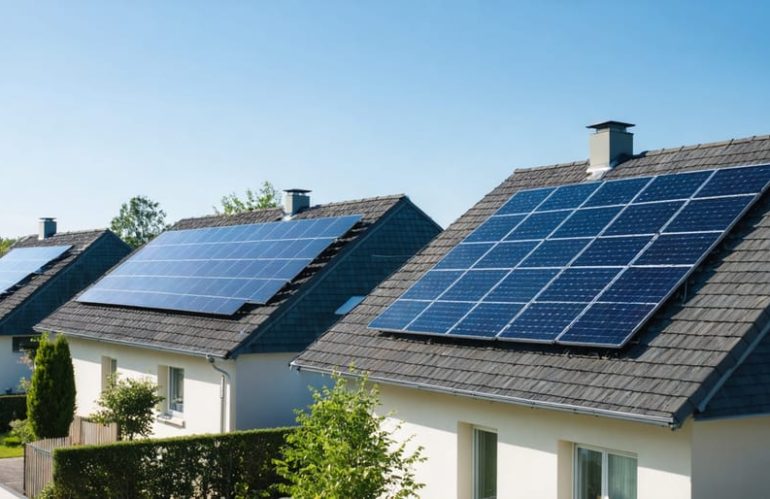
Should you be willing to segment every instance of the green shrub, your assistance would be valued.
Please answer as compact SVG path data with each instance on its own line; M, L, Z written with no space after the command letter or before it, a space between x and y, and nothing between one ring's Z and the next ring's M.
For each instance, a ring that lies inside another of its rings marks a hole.
M75 403L75 389L74 372L67 341L62 335L58 335L55 340L51 340L47 335L41 335L34 361L34 368L27 398L27 413L35 433L39 438L53 438L66 437L69 432L70 425L74 417Z
M218 497L226 498L277 497L272 487L280 480L273 469L272 460L278 456L286 434L293 430L280 428L165 439L125 441L107 445L63 448L54 450L54 479L57 495L63 499L76 498L101 498L105 499L187 497L191 498Z
M11 421L19 419L25 419L27 410L26 403L26 394L21 394L19 395L4 395L0 396L0 432L5 432L9 430Z
M3 438L3 443L5 446L12 447L17 447L23 444L20 438L15 436L9 436L4 439Z
M11 436L19 439L19 441L26 444L37 440L37 438L30 422L27 418L23 420L15 420L10 423L11 428L10 433Z
M155 419L154 408L165 398L158 394L158 385L148 379L138 379L132 378L120 379L115 375L110 378L109 386L101 393L98 404L102 409L92 415L92 420L97 423L106 424L115 423L118 427L121 439L133 440L137 436L148 437L152 430L152 424Z

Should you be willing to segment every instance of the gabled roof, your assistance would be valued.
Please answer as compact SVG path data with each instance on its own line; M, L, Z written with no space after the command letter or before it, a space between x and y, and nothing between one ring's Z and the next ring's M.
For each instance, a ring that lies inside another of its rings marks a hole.
M368 323L519 189L559 185L586 180L587 161L517 170L386 281L376 288L356 310L339 322L294 361L296 367L325 372L354 364L357 370L369 372L374 381L560 410L596 414L675 426L706 404L744 355L766 333L770 313L770 195L765 195L727 236L722 244L690 278L685 292L669 300L625 349L614 351L570 347L480 342L391 334L367 329ZM710 144L645 152L625 161L605 175L606 179L770 162L770 135Z
M293 219L307 219L359 214L364 217L349 232L321 254L293 281L265 305L245 305L234 316L227 317L188 313L80 303L73 299L37 326L36 330L66 333L70 335L162 350L223 357L229 356L278 311L290 306L303 292L303 285L324 271L332 260L337 261L376 224L400 206L415 206L403 195L381 197L313 206L297 214ZM185 219L175 224L171 229L187 229L278 221L284 216L280 209L266 209L230 216L224 215Z
M57 279L61 280L67 271L75 265L86 252L90 252L101 241L112 248L112 256L107 264L107 268L128 253L128 247L108 229L60 233L40 241L36 234L23 237L13 245L11 249L37 247L70 245L72 246L62 257L45 266L42 272L32 275L0 298L0 332L11 334L27 333L32 332L19 330L5 331L7 325L12 322L16 328L21 321L16 317L25 311L21 310L45 290L50 288ZM48 308L48 314L82 288L72 289L73 285L69 284L62 288L58 296L53 298L54 303L47 307L43 304L42 308ZM97 278L100 262L94 261L87 273L93 272ZM82 282L82 276L76 276L73 281ZM30 329L35 323L31 322L25 326Z

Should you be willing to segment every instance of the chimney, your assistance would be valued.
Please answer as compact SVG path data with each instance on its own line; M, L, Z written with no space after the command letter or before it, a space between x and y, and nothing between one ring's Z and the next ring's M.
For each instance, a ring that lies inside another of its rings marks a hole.
M284 213L288 216L292 216L302 211L310 206L310 198L308 194L311 190L299 189L286 189L284 192L283 207Z
M595 131L589 138L589 147L590 151L588 172L591 178L599 178L606 172L633 155L633 134L626 129L635 126L634 124L615 121L608 121L587 126Z
M51 237L56 234L57 230L57 224L55 218L44 217L39 219L39 223L38 240L44 240Z

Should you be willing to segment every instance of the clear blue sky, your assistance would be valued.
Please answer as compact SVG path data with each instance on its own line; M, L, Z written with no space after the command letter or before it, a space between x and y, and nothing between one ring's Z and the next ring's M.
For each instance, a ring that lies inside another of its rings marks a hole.
M586 158L589 123L612 118L636 123L636 150L642 150L770 133L770 10L756 2L574 2L507 2L351 1L343 2L3 2L0 8L0 186L4 208L0 214L0 236L34 233L38 216L58 216L62 231L105 227L124 201L138 193L160 201L170 221L209 213L223 194L259 185L266 178L279 187L312 188L314 203L404 192L445 227L515 168Z

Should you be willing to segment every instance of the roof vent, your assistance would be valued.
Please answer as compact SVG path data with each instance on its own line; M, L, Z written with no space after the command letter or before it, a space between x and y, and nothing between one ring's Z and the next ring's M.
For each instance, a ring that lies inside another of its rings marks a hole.
M56 234L57 230L57 223L55 218L44 217L39 219L38 240L44 240L49 238Z
M306 209L310 206L310 198L308 194L312 191L309 190L301 189L286 189L284 192L283 207L284 213L288 216L292 216Z
M593 178L599 178L606 172L633 155L633 134L626 129L635 126L634 124L616 121L607 121L587 126L595 131L589 138L589 147L590 151L588 173Z

